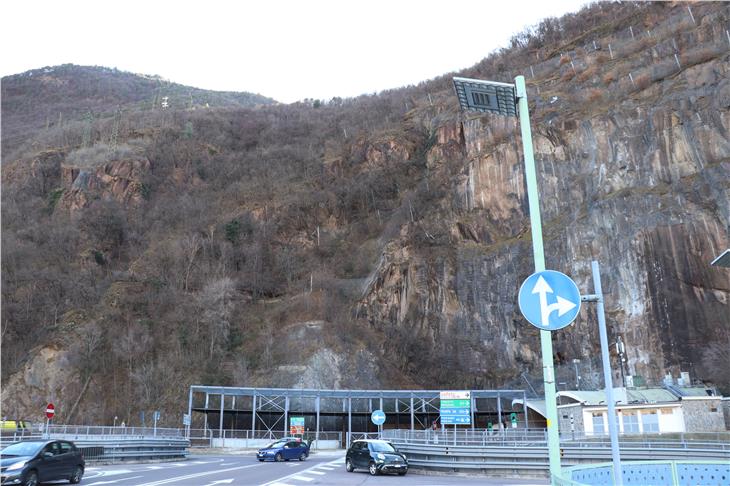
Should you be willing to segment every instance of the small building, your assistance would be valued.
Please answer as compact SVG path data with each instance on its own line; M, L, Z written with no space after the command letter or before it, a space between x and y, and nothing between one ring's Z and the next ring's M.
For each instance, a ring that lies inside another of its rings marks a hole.
M723 414L723 397L712 394L712 390L699 387L673 387L669 388L656 388L634 389L619 388L614 390L619 433L623 435L640 434L663 434L693 432L718 432L727 430L726 419ZM559 430L564 434L577 434L583 436L597 436L608 435L608 413L604 391L561 391L557 393ZM544 424L545 403L541 400L527 400L528 413L543 414ZM530 419L531 423L540 424L540 419ZM522 404L520 399L513 401L513 406Z

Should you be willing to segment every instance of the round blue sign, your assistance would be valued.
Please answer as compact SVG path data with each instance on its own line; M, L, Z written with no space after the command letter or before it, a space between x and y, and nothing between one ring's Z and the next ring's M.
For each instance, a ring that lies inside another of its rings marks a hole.
M532 324L541 329L551 331L566 327L576 318L580 310L581 299L579 291L575 282L563 273L551 270L545 270L531 275L524 281L519 291L518 299L519 307L524 317Z
M381 410L376 410L372 412L371 417L372 422L377 425L382 425L385 421L386 417L385 413Z

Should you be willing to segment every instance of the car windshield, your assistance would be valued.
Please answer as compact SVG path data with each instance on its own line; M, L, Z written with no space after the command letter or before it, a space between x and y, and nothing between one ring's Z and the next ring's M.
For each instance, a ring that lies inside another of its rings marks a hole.
M267 449L277 448L282 447L285 443L286 445L286 441L276 441L272 443L265 447Z
M19 442L10 445L0 451L1 456L30 456L36 454L40 448L44 446L45 442Z
M396 452L395 448L389 443L387 442L372 442L372 450L375 452Z

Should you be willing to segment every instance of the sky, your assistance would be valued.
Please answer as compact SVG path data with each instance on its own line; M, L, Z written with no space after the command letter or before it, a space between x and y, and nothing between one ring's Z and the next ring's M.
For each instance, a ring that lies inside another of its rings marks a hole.
M509 38L544 19L578 11L588 0L330 0L201 0L193 1L140 0L94 1L76 0L8 0L0 8L4 23L0 32L0 75L4 76L42 67L68 63L104 66L137 73L158 75L175 82L204 89L254 92L288 103L308 98L328 100L334 97L352 97L417 83L476 64L496 49L508 46Z

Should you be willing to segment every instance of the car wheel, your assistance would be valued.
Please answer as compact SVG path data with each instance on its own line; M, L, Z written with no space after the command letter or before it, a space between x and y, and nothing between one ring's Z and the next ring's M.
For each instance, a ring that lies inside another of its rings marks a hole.
M307 457L307 453L303 453L299 456L299 460L301 461L304 461Z
M407 470L405 471L400 471L399 470L398 475L402 476L406 475L407 471Z
M283 457L281 453L277 453L275 456L275 461L277 462L281 462L283 459Z
M84 472L83 468L81 466L77 466L74 471L74 472L68 481L72 484L76 484L80 483Z
M346 468L347 472L353 472L355 468L354 467L350 459L347 459L346 462Z
M262 458L257 459L260 461L258 462L264 462L264 459Z
M379 474L379 472L375 463L373 462L372 461L369 465L369 471L370 475L375 476Z
M30 471L27 475L24 482L24 486L37 486L38 484L38 477L36 472L34 471Z

